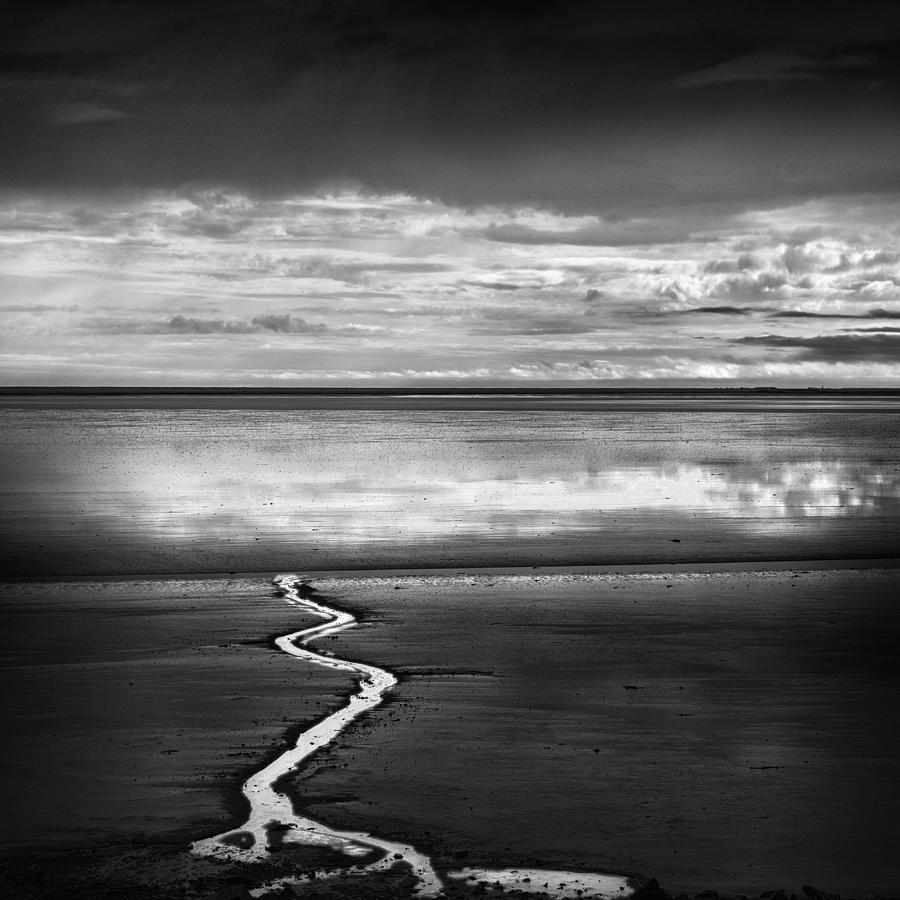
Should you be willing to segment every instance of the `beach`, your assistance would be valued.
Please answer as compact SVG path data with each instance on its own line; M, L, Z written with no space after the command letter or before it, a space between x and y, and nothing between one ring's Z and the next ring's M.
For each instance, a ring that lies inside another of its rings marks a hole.
M810 883L850 895L892 895L897 827L895 800L883 788L898 775L893 757L900 678L894 652L900 621L894 600L900 573L892 568L754 570L744 566L636 573L490 573L314 578L315 595L359 616L360 626L321 640L329 654L384 666L400 679L381 705L368 711L279 785L302 814L338 830L364 831L415 846L441 873L529 866L543 870L650 873L670 892L696 894L711 885L731 895ZM189 853L184 842L242 826L244 811L237 785L303 729L347 702L353 677L281 654L267 635L251 635L255 621L291 632L317 618L284 604L263 578L151 582L153 590L118 581L55 583L29 587L57 610L68 596L72 618L38 630L38 644L14 632L21 659L5 672L23 686L5 713L20 741L6 747L14 815L5 819L6 858L36 849L52 857L109 847ZM54 661L40 665L66 686L55 717L25 718L55 694L31 669L51 645ZM98 637L108 628L142 646L121 643L85 661L85 631ZM62 709L77 709L80 727L65 729ZM349 863L331 850L315 862ZM98 615L98 592L108 597L108 610ZM47 614L35 597L28 614ZM210 643L191 646L198 629Z
M385 409L367 414L334 402L329 409L188 408L166 405L67 408L54 402L39 410L10 406L4 435L5 578L0 584L4 743L0 760L9 812L3 821L0 877L10 898L134 898L522 896L583 897L744 895L810 886L847 897L900 896L896 865L898 699L898 434L894 411L824 410L527 410Z

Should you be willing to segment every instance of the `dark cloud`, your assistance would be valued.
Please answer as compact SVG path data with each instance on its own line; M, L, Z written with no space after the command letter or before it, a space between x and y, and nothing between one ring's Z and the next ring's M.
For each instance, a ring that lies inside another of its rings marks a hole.
M36 315L41 315L53 312L77 312L80 308L76 305L31 304L12 304L10 305L0 305L0 313L26 313Z
M787 53L750 53L701 70L680 75L673 83L673 88L684 89L758 82L767 83L795 81L820 82L827 78L852 74L871 78L873 71L879 68L882 60L874 54L847 54L816 57Z
M629 310L634 316L641 318L664 318L691 315L738 316L745 316L765 310L761 307L724 305L713 305L711 306L693 307L673 309L643 308Z
M502 291L515 291L520 290L523 286L521 285L503 282L475 281L468 281L461 281L460 284L486 288L491 290Z
M181 334L198 334L233 333L246 334L253 330L248 322L226 321L219 319L203 319L181 315L176 315L163 325L156 326L160 332L167 332Z
M863 327L847 329L847 332L858 333L886 333L891 334L896 333L900 333L900 327L882 326L872 326L870 327Z
M377 190L399 190L461 203L518 203L603 214L607 222L645 210L718 214L768 202L895 187L900 173L900 125L894 115L899 83L897 57L889 49L900 34L895 8L861 0L851 13L813 3L634 2L614 9L584 0L517 2L370 0L348 3L184 0L180 2L73 2L18 4L6 18L0 41L0 179L6 187L89 188L225 183L261 191L281 191L350 178ZM621 246L684 239L677 226L651 231L606 225L595 233L560 235L495 232L497 240ZM714 90L670 90L677 80L717 82ZM763 90L733 97L750 82ZM746 77L734 82L736 64ZM775 77L779 90L764 89Z
M770 313L770 317L777 318L800 319L836 319L859 318L860 316L853 314L834 313L812 312L800 310L781 310Z
M82 323L89 330L105 334L136 334L207 335L223 334L244 335L267 333L309 335L362 336L379 330L356 325L333 326L320 322L310 322L301 317L288 314L265 314L242 319L204 318L178 314L164 321L149 321L131 317L93 317Z
M778 318L811 319L856 319L873 318L900 319L900 311L894 311L881 308L875 308L862 313L836 313L814 312L799 310L782 310L771 313L769 317Z
M830 362L859 362L863 361L896 363L900 356L900 333L886 333L880 329L880 333L866 334L847 332L834 335L823 335L803 338L781 335L750 336L734 339L732 343L775 349L794 350L800 359Z
M279 315L275 314L253 316L249 321L253 329L258 329L281 333L321 334L332 330L323 323L311 323L299 317L293 317L288 314Z
M741 307L725 305L709 306L691 308L678 311L685 314L694 314L698 313L703 314L726 315L738 315L742 316L747 315L755 311L753 307Z
M163 330L173 333L216 334L247 334L257 332L271 332L275 333L321 335L327 334L342 335L357 335L370 333L369 329L351 325L334 327L323 323L312 323L302 318L288 314L268 314L253 316L246 320L228 320L192 318L179 315L172 317L165 326Z

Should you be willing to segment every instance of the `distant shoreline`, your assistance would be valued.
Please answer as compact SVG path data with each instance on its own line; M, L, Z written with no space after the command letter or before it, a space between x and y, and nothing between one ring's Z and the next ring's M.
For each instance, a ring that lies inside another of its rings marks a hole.
M312 580L327 579L374 579L500 576L530 578L557 576L675 575L740 572L749 573L790 571L838 571L900 568L900 557L860 557L856 558L836 558L760 559L725 561L702 561L584 564L502 565L466 565L435 567L412 565L368 568L336 567L331 568L311 567L302 569L303 578ZM268 578L271 569L248 569L237 571L219 570L197 571L154 571L77 573L0 575L0 585L13 585L27 583L62 583L107 582L227 580Z
M688 395L715 396L777 395L810 397L815 395L890 397L900 396L900 388L836 388L728 387L480 387L470 386L448 387L282 387L146 386L45 386L24 385L20 386L0 386L0 396L146 396L150 395L201 396L388 396L501 396L517 397L524 396L631 396L635 397L662 396L682 397Z

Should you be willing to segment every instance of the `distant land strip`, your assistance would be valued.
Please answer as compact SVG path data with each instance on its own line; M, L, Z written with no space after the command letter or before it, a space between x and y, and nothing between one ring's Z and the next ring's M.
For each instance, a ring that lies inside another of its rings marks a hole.
M865 388L843 387L839 388L725 387L656 387L652 388L616 387L480 387L470 386L446 387L281 387L149 386L68 386L0 386L0 396L138 396L161 395L184 396L354 396L485 396L624 396L629 397L739 396L772 394L805 397L821 395L855 397L900 397L900 388Z

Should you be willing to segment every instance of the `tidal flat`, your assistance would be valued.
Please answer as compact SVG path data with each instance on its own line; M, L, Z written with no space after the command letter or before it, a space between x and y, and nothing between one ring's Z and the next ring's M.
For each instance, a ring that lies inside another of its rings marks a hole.
M190 847L243 824L249 807L241 785L353 699L358 677L285 654L276 639L315 625L316 610L287 605L270 580L286 571L330 609L352 613L358 625L311 641L314 652L391 672L400 683L274 785L300 818L410 847L431 862L448 897L541 892L540 877L639 872L673 895L713 889L734 896L810 884L849 896L900 896L892 850L898 843L898 606L900 527L900 408L882 398L736 398L488 399L306 398L3 398L0 467L2 559L0 669L4 683L2 769L9 814L3 822L0 882L10 898L189 898L265 896L264 884L303 876L278 890L302 896L413 897L417 883L404 864L365 874L337 846L297 844L286 825L260 858L205 859ZM553 897L603 895L594 890L546 882Z
M661 398L573 400L519 399L498 409L494 398L424 398L407 408L392 398L294 398L293 408L272 408L248 396L192 399L177 396L117 397L115 405L97 405L94 397L24 397L0 397L0 570L5 576L179 574L397 568L620 564L894 558L900 551L900 404L866 397L784 398L680 397Z
M298 812L336 829L363 831L415 846L456 889L446 874L467 868L637 872L654 877L671 895L714 889L735 895L811 883L852 896L898 894L894 850L899 840L896 785L900 669L895 652L900 632L900 568L722 568L691 571L417 575L311 578L317 597L358 615L359 627L321 640L326 654L380 665L400 678L385 700L276 785ZM26 861L75 896L100 896L109 883L127 891L154 878L160 897L211 896L230 877L247 886L315 865L349 867L354 861L323 847L294 847L258 865L214 864L191 855L188 843L242 824L241 780L291 745L301 731L348 701L353 677L288 657L271 640L315 621L280 601L263 576L247 578L35 582L4 586L3 677L14 689L4 700L4 860L14 889ZM403 896L409 884L389 888L386 896Z

